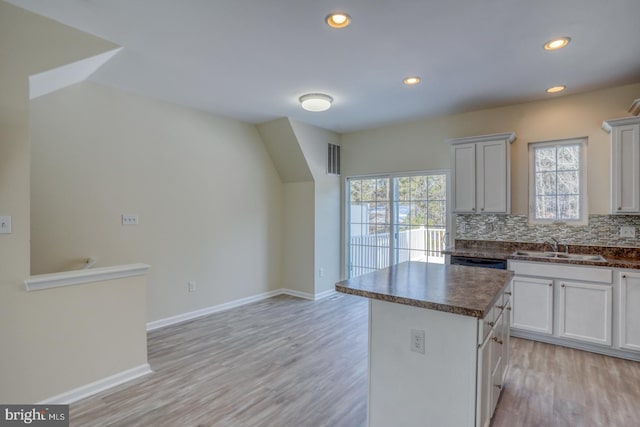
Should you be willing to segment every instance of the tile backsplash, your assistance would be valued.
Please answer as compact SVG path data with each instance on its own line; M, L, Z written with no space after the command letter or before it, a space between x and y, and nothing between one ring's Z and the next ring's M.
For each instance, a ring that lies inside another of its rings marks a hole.
M640 247L640 241L638 237L640 229L640 216L632 215L589 215L588 226L571 226L562 224L536 225L529 224L527 215L456 215L456 239L502 241L536 242L540 243L553 237L566 244L583 245L634 247ZM622 226L636 227L636 238L620 237L620 230Z

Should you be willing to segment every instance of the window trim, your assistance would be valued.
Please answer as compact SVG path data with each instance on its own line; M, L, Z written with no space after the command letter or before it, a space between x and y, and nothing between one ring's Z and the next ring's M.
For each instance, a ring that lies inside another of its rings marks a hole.
M530 142L528 145L529 167L529 203L528 222L533 225L565 224L572 226L581 226L588 225L588 215L587 168L587 158L588 136L546 141ZM538 219L535 218L535 161L534 148L549 146L558 147L567 145L580 145L579 188L579 195L580 201L579 205L580 211L580 218L575 220L567 219L558 220Z

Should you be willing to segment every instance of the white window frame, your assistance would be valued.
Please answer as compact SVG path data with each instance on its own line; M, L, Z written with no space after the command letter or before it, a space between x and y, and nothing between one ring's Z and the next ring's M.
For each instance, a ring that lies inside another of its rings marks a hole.
M564 224L576 226L587 225L588 221L587 173L587 137L574 138L539 142L532 142L528 144L529 158L529 224ZM536 208L535 175L536 174L534 149L547 146L561 147L567 145L580 145L579 186L579 199L580 218L575 220L565 219L535 219Z

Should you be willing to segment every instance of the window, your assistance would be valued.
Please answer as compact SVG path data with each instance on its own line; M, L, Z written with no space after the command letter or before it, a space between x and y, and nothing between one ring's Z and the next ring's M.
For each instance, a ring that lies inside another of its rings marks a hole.
M447 174L439 171L409 175L390 175L371 177L347 178L347 276L353 277L409 260L416 260L439 263L444 263L443 251L445 244L448 220L447 207Z
M529 144L530 162L530 205L529 214L530 222L537 223L565 222L570 224L581 225L587 223L586 200L586 138L535 143Z

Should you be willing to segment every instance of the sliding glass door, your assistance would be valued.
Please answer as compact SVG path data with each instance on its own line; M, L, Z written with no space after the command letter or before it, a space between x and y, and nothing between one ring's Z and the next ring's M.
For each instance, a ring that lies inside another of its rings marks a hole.
M439 171L408 175L389 175L369 177L356 177L347 179L347 276L353 277L408 260L444 263L443 251L448 229L447 194L447 176L445 172Z

